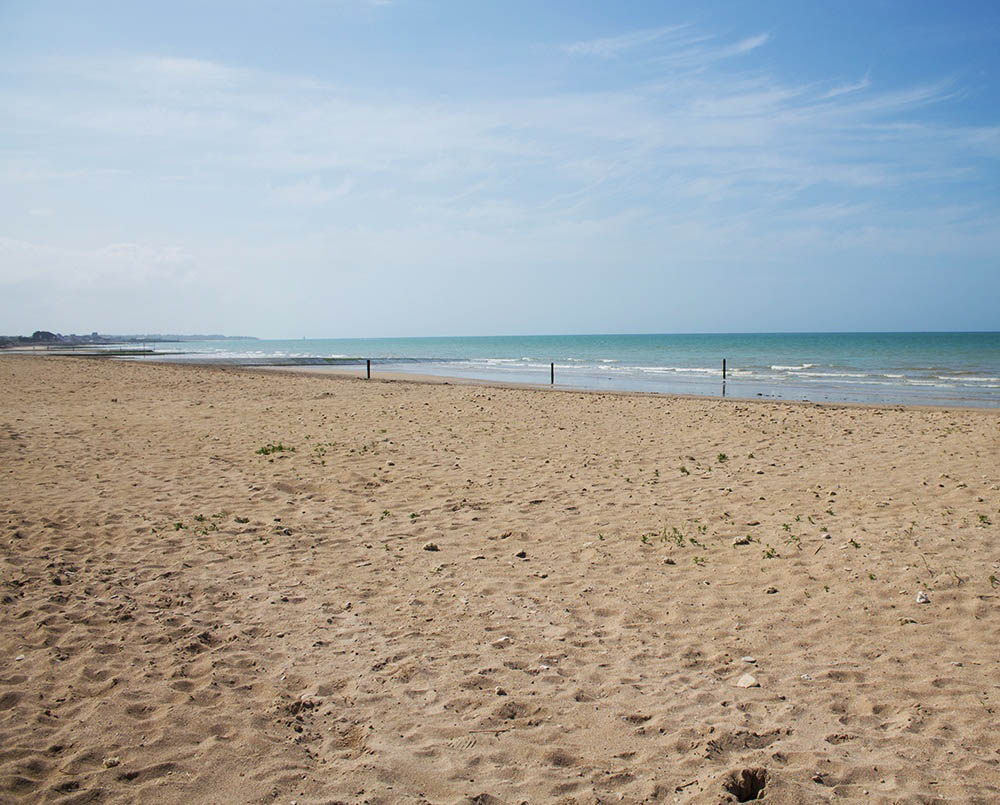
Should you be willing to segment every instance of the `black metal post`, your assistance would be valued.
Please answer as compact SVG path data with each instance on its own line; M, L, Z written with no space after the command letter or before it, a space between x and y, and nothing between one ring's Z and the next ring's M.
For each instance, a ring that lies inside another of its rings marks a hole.
M723 380L724 382L726 379L726 360L727 359L723 358L722 366Z
M550 385L554 385L554 362L550 364Z
M366 358L366 379L370 380L371 376L371 360Z

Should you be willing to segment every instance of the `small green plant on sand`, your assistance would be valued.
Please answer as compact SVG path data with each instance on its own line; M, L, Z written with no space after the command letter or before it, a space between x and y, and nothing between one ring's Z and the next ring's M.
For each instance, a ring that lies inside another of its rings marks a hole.
M692 562L698 566L702 566L706 564L705 558L700 556L692 556Z
M774 547L769 544L767 544L762 552L763 558L768 559L778 558L779 555Z
M1000 581L996 575L990 575L989 580L992 588L995 588L1000 585Z
M724 463L728 460L728 456L724 453L720 452L717 457L717 461L720 463Z
M411 520L416 520L419 516L419 514L415 513L411 513L409 516Z
M391 516L391 514L389 510L383 510L380 517L380 521L385 519Z
M685 540L683 534L675 527L671 527L669 535L665 526L661 536L661 541L665 542L672 541L676 543L679 547L683 546Z
M979 523L982 525L992 525L992 523L988 516L984 514L978 514Z
M288 451L294 452L295 448L290 446L286 446L279 442L277 443L269 443L259 448L254 453L267 456L276 453Z
M643 534L640 539L643 544L649 544L648 536L645 534Z
M173 523L174 530L180 530L184 528L186 528L185 527L181 521L177 521Z

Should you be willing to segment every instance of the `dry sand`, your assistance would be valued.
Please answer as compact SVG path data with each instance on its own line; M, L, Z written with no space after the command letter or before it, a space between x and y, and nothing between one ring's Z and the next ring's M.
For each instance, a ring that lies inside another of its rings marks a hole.
M1000 412L830 406L393 382L77 359L0 356L0 618L0 800L162 802L724 802L733 773L757 768L766 801L993 802L1000 800L1000 491ZM750 672L760 687L736 686Z

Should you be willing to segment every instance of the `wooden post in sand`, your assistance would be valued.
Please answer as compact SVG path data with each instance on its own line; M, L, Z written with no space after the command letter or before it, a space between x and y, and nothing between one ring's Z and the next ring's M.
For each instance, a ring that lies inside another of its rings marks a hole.
M726 360L727 359L723 358L722 365L722 370L723 380L725 383L726 377Z
M550 385L554 385L554 362L550 364Z
M371 360L366 358L366 379L370 380L371 376Z

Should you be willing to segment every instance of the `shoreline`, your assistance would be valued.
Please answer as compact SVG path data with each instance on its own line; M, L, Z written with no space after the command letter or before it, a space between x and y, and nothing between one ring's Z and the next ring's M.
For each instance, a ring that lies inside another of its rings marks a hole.
M740 371L730 366L730 378L724 382L720 376L711 381L686 379L652 382L619 377L574 376L574 371L556 366L556 387L585 391L615 391L709 398L721 397L826 403L847 403L1000 409L1000 395L976 395L976 389L954 395L923 390L912 386L895 386L894 391L876 392L847 384L826 386L749 380L735 373ZM372 376L438 378L453 382L466 382L535 387L551 387L548 368L531 373L517 372L513 378L490 376L488 370L481 374L476 370L457 371L452 361L444 362L401 361L394 359L372 359ZM337 358L326 364L312 362L303 364L224 361L172 360L158 361L165 363L189 363L201 365L224 365L324 373L365 371L365 360ZM432 371L402 368L436 363ZM139 362L157 362L140 358Z
M317 366L271 365L226 363L221 361L205 362L139 360L124 363L255 373L365 380L369 382L383 382L465 386L516 390L517 389L598 395L628 396L741 403L765 403L832 408L893 409L924 411L947 411L978 412L1000 414L1000 404L956 404L888 402L864 402L845 400L806 400L780 397L719 395L623 389L598 389L572 386L564 384L528 383L410 372L375 371L374 364L371 380L366 380L364 364ZM36 355L21 353L7 353L18 357L46 359L65 358L105 360L105 356L64 354L56 355Z
M976 411L1000 415L1000 402L995 405L955 405L864 402L829 400L818 401L776 397L755 396L749 397L700 394L622 389L597 389L545 383L524 383L443 375L402 372L380 372L376 375L374 370L370 381L365 378L365 367L271 366L243 366L229 365L224 368L319 377L338 376L373 382L408 382L437 385L478 386L490 388L520 389L596 395L615 395L741 403L767 403L840 408L936 410Z

